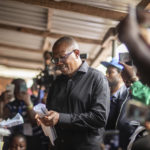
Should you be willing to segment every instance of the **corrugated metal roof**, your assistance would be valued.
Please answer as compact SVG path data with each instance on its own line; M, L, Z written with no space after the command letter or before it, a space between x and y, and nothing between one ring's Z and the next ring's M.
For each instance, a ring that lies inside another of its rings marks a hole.
M10 45L22 47L31 48L37 50L38 50L42 49L43 39L44 38L40 36L36 36L31 34L23 33L15 31L8 30L2 29L0 29L0 43L8 44Z
M6 0L4 1L0 1L0 23L5 23L7 24L19 26L32 28L40 30L45 30L47 26L47 11L49 11L45 8L37 7L38 6L33 6L16 2Z
M96 56L100 50L101 47L100 42L110 27L115 27L119 21L117 21L100 17L78 13L76 12L63 10L52 8L49 16L49 9L47 8L37 6L8 0L0 0L0 24L7 25L8 29L4 27L0 28L0 55L1 59L0 64L9 65L13 68L13 65L17 67L25 67L30 69L34 69L38 68L43 65L42 60L43 56L42 56L44 44L45 44L47 38L49 39L48 42L50 42L51 47L58 37L65 35L69 35L75 37L79 39L79 44L81 53L86 53L89 55L88 62L92 61ZM127 12L127 8L129 3L131 3L135 5L142 0L122 0L124 1L116 0L54 0L58 1L75 3L92 6L98 8L102 8L107 10L111 10L119 12ZM19 58L24 60L18 64L19 60L13 61L14 57L15 59ZM48 34L45 36L43 36L45 32L52 33L52 34ZM92 43L92 40L96 40L98 44ZM29 60L34 62L32 63L27 61ZM86 40L91 42L85 43ZM9 62L9 58L13 58ZM81 42L83 38L85 41ZM35 63L39 60L38 64ZM28 31L25 29L30 29Z
M71 35L88 38L95 39L102 39L104 35L109 28L113 26L114 27L119 22L117 21L113 21L109 19L106 19L98 17L72 12L60 10L56 10L55 8L52 19L52 25L51 32L61 33L62 34Z
M136 5L142 0L121 0L123 1L119 0L54 0L57 1L61 1L72 2L82 4L96 7L101 8L102 8L106 9L111 10L122 12L127 12L128 3L129 4Z
M21 68L25 69L24 68L32 69L41 70L39 69L43 68L43 64L35 62L37 63L32 62L34 63L32 63L27 61L16 61L5 58L1 58L0 60L0 64L3 65L11 67L15 67L14 66L17 68Z
M41 61L41 63L43 58L42 53L38 53L31 51L32 52L26 51L21 50L23 49L16 49L18 50L9 48L5 47L2 47L1 45L0 52L0 56L10 57L13 58L17 58L30 60Z

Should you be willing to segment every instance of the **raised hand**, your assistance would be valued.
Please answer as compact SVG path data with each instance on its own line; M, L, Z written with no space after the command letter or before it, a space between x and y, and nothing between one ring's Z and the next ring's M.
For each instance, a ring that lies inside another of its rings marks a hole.
M59 113L55 111L51 110L52 111L48 111L48 114L41 118L41 117L38 116L40 115L36 115L35 118L37 121L38 125L41 125L42 122L45 126L54 126L58 123L59 119Z

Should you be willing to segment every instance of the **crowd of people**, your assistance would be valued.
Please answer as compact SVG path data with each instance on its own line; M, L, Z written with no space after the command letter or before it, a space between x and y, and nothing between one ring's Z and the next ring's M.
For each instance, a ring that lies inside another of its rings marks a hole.
M21 114L24 120L23 124L9 128L12 134L8 137L4 137L4 143L3 150L16 150L20 149L25 150L150 150L150 137L149 133L150 129L150 119L149 112L146 114L144 122L137 120L133 117L129 119L128 114L128 108L131 101L137 101L148 108L150 101L150 73L149 69L150 65L150 45L143 31L150 27L150 12L131 8L130 7L128 16L118 25L117 29L119 40L126 44L133 61L134 66L131 66L114 58L109 62L105 61L100 63L107 68L106 76L101 72L90 67L85 60L83 61L80 57L80 52L78 44L72 37L65 36L58 39L54 44L52 48L52 52L51 61L62 74L59 74L54 81L50 85L47 100L44 100L48 112L42 117L33 110L34 106L39 103L38 88L32 87L32 95L28 94L26 83L24 79L14 79L11 84L13 92L8 89L2 93L0 103L1 110L0 115L1 119L6 119L14 117L17 113ZM48 127L54 127L56 131L57 137L54 144L50 142L49 138L44 135L41 125L44 125Z

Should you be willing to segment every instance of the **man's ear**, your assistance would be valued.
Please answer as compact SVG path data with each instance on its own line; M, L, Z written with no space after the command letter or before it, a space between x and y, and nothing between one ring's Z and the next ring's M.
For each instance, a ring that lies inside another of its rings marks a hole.
M74 50L75 55L78 57L80 57L80 51L76 49L77 50Z

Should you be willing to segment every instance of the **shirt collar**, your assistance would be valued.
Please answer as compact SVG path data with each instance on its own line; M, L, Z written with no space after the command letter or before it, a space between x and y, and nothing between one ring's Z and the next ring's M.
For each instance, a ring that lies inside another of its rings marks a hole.
M86 61L83 61L83 62L80 67L77 71L77 72L81 72L86 73L88 70L89 66Z
M86 73L88 70L89 66L86 61L83 61L81 65L77 71L73 74L74 75L70 77L66 75L63 75L64 77L68 79L68 78L72 78L76 76L79 72L84 73Z
M124 89L126 89L126 86L124 85L122 86L121 87L121 88L116 91L111 97L116 98L118 98L120 94L121 94Z

